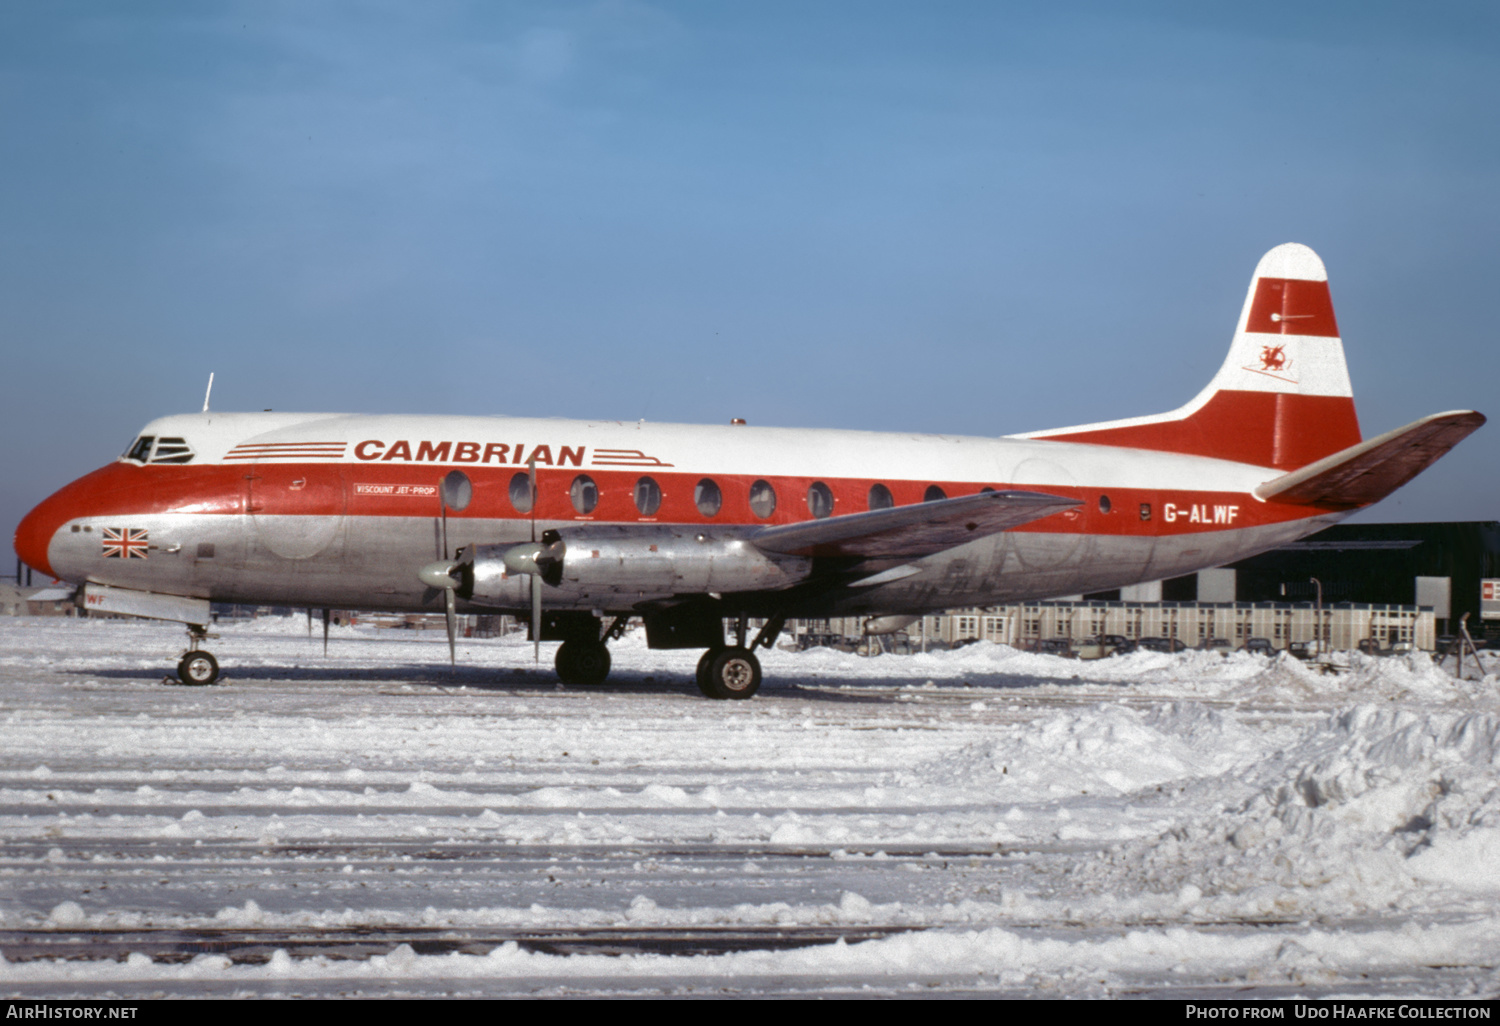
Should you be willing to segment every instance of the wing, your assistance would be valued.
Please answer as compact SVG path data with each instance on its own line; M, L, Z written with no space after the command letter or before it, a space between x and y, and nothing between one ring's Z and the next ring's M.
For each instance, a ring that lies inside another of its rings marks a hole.
M1345 449L1259 486L1254 493L1261 500L1350 508L1374 503L1402 486L1485 423L1487 418L1474 411L1455 411L1431 416Z
M909 559L922 557L1028 523L1082 504L1080 500L1037 492L1009 491L991 492L765 528L748 538L756 547L767 553L816 557L851 557L869 559Z

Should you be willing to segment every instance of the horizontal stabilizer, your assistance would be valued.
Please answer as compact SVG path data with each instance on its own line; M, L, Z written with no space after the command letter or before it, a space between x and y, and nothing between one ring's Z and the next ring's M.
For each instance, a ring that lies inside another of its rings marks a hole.
M1349 447L1297 470L1262 484L1254 491L1257 498L1288 503L1342 507L1355 507L1377 502L1401 487L1485 423L1487 418L1474 411L1456 411L1432 415L1406 426Z
M1077 500L1034 491L991 492L765 528L748 539L764 552L817 557L851 557L871 559L916 558L951 548L987 535L998 533L1082 504Z

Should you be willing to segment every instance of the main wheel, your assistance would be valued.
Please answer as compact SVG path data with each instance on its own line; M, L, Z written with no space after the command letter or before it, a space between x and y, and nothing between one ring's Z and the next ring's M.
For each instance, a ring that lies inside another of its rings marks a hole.
M597 685L603 683L611 670L611 659L606 645L602 642L568 641L560 645L555 661L555 667L560 679L565 683L579 685Z
M707 675L708 691L710 697L721 699L749 699L758 691L762 677L761 668L757 658L749 649L736 646L719 650L710 663Z
M723 646L718 646L706 650L698 662L696 670L696 682L700 691L705 697L714 698L722 697L710 685L710 674L713 661L717 656L725 650Z
M219 667L215 658L207 651L193 651L186 654L178 663L178 676L181 682L188 685L200 686L213 684L219 677Z

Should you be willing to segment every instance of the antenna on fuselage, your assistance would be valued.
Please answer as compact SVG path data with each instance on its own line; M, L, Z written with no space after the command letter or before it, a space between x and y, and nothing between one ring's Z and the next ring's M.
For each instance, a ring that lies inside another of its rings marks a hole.
M202 412L207 413L210 409L210 400L214 377L214 373L212 371L209 376Z

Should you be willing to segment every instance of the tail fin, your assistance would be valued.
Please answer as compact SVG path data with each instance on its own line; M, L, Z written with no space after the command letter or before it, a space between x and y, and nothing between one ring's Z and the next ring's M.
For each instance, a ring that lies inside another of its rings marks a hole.
M1023 436L1199 455L1288 470L1300 468L1362 441L1323 262L1309 247L1289 242L1266 253L1256 268L1227 359L1208 386L1186 406L1166 414L1031 433Z

